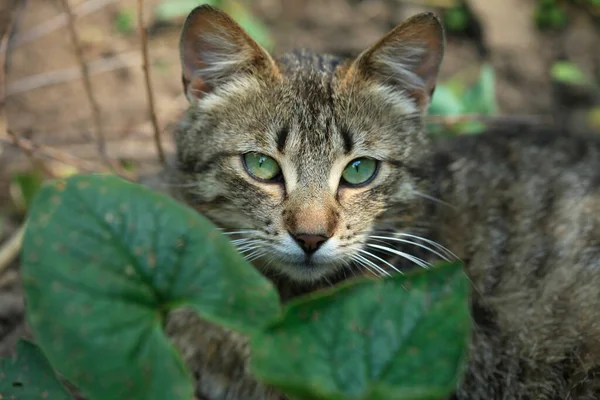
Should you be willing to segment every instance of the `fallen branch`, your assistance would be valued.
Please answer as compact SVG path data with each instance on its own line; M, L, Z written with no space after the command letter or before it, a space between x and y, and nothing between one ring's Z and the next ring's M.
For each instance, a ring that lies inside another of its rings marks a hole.
M64 164L74 166L79 170L90 172L106 172L106 168L86 160L55 149L37 144L30 140L24 138L13 136L8 137L4 136L0 136L0 141L14 145L20 149L26 154L34 154L38 156L44 156Z
M0 248L0 273L2 273L18 255L20 251L25 231L25 225L22 225Z
M75 17L69 5L69 0L60 0L67 15L67 25L71 39L80 68L86 94L91 108L94 125L96 132L96 137L99 154L107 165L112 169L116 169L114 165L109 158L106 152L105 137L99 106L93 92L87 64L85 60L82 47L75 26Z
M164 166L166 165L166 160L164 150L161 141L161 135L155 109L155 105L151 82L149 61L148 52L148 45L147 34L143 19L144 0L138 0L138 21L143 61L143 68L145 79L145 83L148 101L149 114L152 122L154 133L154 139L157 152L160 163Z
M31 146L27 146L22 143L22 140L16 133L9 129L6 130L7 134L12 138L13 144L21 149L26 155L29 159L32 164L33 165L41 169L47 176L51 177L55 177L54 172L49 169L43 161L39 159L35 152L35 147Z

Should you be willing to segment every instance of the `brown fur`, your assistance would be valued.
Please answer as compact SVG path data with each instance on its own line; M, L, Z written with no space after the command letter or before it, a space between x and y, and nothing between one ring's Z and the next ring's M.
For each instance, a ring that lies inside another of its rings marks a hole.
M519 127L433 144L423 128L423 119L443 54L443 32L436 18L427 13L410 19L352 61L300 51L273 59L224 14L204 5L191 14L182 33L183 80L191 106L177 131L177 170L168 177L174 195L202 212L224 230L264 274L275 282L283 300L323 287L357 274L380 275L414 267L454 256L431 241L441 244L463 260L473 285L472 299L474 332L467 374L455 396L459 399L600 399L600 282L600 140ZM167 330L198 378L198 396L210 400L280 399L280 395L254 381L247 371L248 350L244 338L200 320L189 311L172 314ZM258 151L274 158L281 166L284 179L273 183L258 182L245 171L241 154ZM370 157L381 161L375 180L360 188L340 184L341 171L353 158ZM291 236L299 232L330 237L311 258L307 258ZM419 259L395 257L401 251ZM415 241L428 249L401 240Z

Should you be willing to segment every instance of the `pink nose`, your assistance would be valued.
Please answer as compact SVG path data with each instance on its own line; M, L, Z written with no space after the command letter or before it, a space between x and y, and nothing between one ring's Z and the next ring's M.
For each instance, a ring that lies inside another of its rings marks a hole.
M329 239L328 237L320 235L306 234L300 234L298 235L291 235L294 239L300 246L304 250L306 254L311 254L317 251L319 247Z

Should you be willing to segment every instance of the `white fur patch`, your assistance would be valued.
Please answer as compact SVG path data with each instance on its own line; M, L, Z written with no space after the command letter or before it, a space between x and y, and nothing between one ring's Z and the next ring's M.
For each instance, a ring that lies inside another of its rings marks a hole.
M392 104L401 114L411 114L420 111L412 98L407 94L405 90L399 90L391 86L383 84L377 84L375 85L371 85L368 90L372 93L371 94L382 99L387 103Z
M219 107L226 103L228 97L235 97L235 96L251 90L256 87L260 86L260 82L257 78L250 75L241 75L232 77L225 83L221 86L217 87L215 91L207 94L198 102L198 107L204 111L208 111L214 108Z

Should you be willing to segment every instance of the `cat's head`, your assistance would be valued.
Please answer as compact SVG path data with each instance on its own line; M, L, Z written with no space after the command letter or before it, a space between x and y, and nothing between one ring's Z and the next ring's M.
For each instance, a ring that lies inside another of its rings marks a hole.
M182 32L180 45L184 87L191 106L177 133L178 167L185 176L187 201L231 235L235 245L250 259L261 258L266 266L295 280L314 281L336 272L358 259L376 261L363 251L370 235L383 223L396 229L408 228L420 209L427 184L429 146L422 119L432 95L443 54L444 36L440 22L431 14L417 15L391 31L352 61L302 51L274 58L227 15L210 6L199 6L189 15Z

